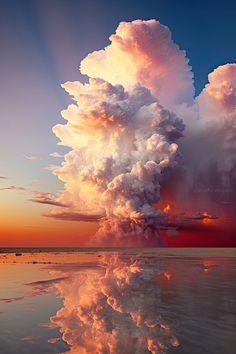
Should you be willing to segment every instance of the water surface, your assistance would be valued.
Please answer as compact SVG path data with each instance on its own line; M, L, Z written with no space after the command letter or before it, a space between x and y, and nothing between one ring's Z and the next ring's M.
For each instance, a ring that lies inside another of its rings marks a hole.
M15 249L13 253L1 253L0 261L0 353L9 354L37 353L120 354L162 354L166 353L199 354L235 354L236 342L236 259L232 250L228 253L224 250L191 253L186 257L186 250L176 254L173 250L166 252L153 250L139 251L130 250L115 252L103 252L102 250L78 252L71 250L65 252L53 251L34 253Z

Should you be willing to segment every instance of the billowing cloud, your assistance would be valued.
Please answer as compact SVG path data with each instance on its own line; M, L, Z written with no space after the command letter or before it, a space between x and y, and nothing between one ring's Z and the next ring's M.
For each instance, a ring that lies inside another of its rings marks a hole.
M173 41L169 29L154 20L145 21L137 20L129 23L123 22L119 25L115 34L110 37L111 43L105 49L89 54L81 63L81 72L89 77L88 83L68 82L62 85L75 102L61 113L67 124L58 124L52 130L59 139L59 144L70 148L71 152L64 154L64 160L60 166L48 167L64 184L64 189L60 194L60 203L67 205L67 209L49 211L46 216L67 220L99 221L100 228L92 240L92 244L109 246L164 245L157 228L165 226L166 218L160 207L161 191L163 196L168 195L181 211L193 205L192 214L205 212L206 200L209 207L215 199L206 193L203 198L201 190L209 189L215 191L223 186L228 191L234 190L236 195L236 161L235 68L235 64L228 64L220 67L209 75L209 82L199 96L194 100L193 76L185 54Z
M211 207L213 214L220 207L216 203L223 201L235 203L236 189L236 64L227 64L219 67L209 74L209 81L195 101L194 107L181 107L178 113L185 116L186 128L185 137L181 142L180 150L182 154L185 171L187 178L178 189L182 193L181 199L189 200L192 204L191 196L194 191L195 204L199 198L200 204L207 200L207 204ZM189 188L189 192L183 197L183 189Z
M78 82L68 82L63 85L67 92L74 97L76 103L69 106L62 114L67 121L67 125L58 125L53 128L54 132L61 141L61 144L71 147L72 151L65 155L65 160L62 165L53 171L65 184L65 190L62 194L61 199L62 203L70 204L72 212L82 214L85 209L87 214L94 213L112 218L112 224L122 218L132 220L134 225L147 219L161 217L162 213L153 208L153 204L158 202L160 197L160 182L164 170L176 166L176 159L178 147L176 142L182 135L184 128L183 121L173 113L163 108L147 89L138 84L126 90L120 85L113 85L101 79L90 79L89 83L83 85Z
M87 246L110 247L114 246L125 247L157 247L164 246L165 242L157 230L164 221L164 214L163 218L161 214L156 217L145 217L138 219L133 220L129 218L117 218L113 217L107 218L102 219L99 225L100 227L96 233L87 244Z
M102 50L96 51L88 55L81 63L81 72L91 77L95 78L99 77L113 84L121 84L125 87L139 83L143 86L151 90L152 94L159 99L160 103L167 107L172 107L181 103L193 101L194 92L193 81L193 75L184 51L179 49L178 45L173 42L170 30L159 22L155 20L141 21L143 20L136 20L131 22L121 22L118 27L115 34L110 36L111 44Z
M197 99L201 119L200 123L204 133L209 137L205 139L211 144L211 148L209 152L209 157L216 160L218 169L222 172L228 173L232 172L236 176L236 106L236 64L225 64L227 65L220 66L209 75L209 82L201 93ZM213 147L215 151L213 152Z
M208 77L209 83L205 87L198 98L198 102L200 106L200 110L204 115L207 109L207 114L204 119L208 121L212 121L217 125L221 116L222 118L220 124L229 123L224 121L227 116L229 120L235 112L236 106L236 64L226 64L221 66L220 66L211 73L210 73Z

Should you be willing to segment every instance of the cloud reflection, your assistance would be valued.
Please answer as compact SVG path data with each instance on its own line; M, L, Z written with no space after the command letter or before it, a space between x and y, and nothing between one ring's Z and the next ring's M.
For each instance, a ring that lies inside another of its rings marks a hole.
M69 354L164 354L177 352L196 354L202 353L213 354L220 352L235 353L235 325L236 307L235 296L236 286L235 282L236 266L235 257L205 257L160 255L151 250L143 254L98 252L77 253L77 262L72 263L71 253L67 253L67 263L60 253L61 262L48 264L42 269L48 273L46 279L25 284L31 288L20 298L1 298L5 309L14 307L10 303L15 302L15 308L21 306L23 299L26 305L30 297L38 297L43 296L45 301L49 294L54 298L55 293L59 300L53 310L51 303L47 316L41 319L37 332L26 330L17 338L20 345L32 345L30 340L19 341L20 338L39 335L37 341L43 345L40 328L47 333L46 343L48 350L40 351L47 353L52 350Z
M114 354L118 353L129 354L137 353L142 354L148 353L157 354L166 353L169 347L178 347L180 343L174 333L175 331L171 323L164 318L160 309L161 302L159 277L163 277L162 263L157 263L150 257L126 257L118 255L103 255L99 268L88 268L86 272L79 270L70 272L68 267L62 274L68 277L54 285L58 293L64 300L64 306L51 318L51 322L59 327L64 341L71 346L67 353L108 354ZM52 272L61 273L60 267Z

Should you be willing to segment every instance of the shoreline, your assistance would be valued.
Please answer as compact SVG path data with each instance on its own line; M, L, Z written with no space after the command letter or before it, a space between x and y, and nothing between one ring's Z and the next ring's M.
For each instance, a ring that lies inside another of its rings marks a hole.
M186 258L190 257L207 258L232 258L236 257L236 248L0 248L0 264L7 263L19 263L42 264L82 263L86 262L96 261L105 253L112 253L110 254L122 253L129 256L138 255L168 257L181 257Z

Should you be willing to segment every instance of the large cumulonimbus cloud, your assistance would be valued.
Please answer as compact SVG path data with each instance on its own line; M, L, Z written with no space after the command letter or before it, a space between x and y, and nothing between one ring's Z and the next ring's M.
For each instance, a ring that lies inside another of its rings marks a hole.
M176 142L182 135L184 124L174 113L164 109L152 95L148 89L137 84L126 89L120 85L113 85L102 79L90 79L89 83L83 85L78 82L67 82L63 86L69 94L73 96L75 103L69 106L62 114L67 121L67 125L56 125L53 130L63 145L71 147L72 151L65 155L65 160L61 167L54 169L54 173L65 183L65 189L60 198L60 202L69 205L71 212L84 211L85 215L89 213L104 216L112 220L112 232L120 232L121 228L114 226L114 220L117 220L116 224L120 225L120 220L129 219L134 227L141 220L157 218L162 214L152 206L160 200L160 182L163 171L176 165L176 158L178 147Z
M88 55L81 63L81 71L89 77L88 83L68 82L61 86L72 96L74 103L61 113L67 124L57 124L52 130L60 140L60 144L70 147L71 151L64 156L64 161L61 166L53 169L53 173L64 182L65 187L58 199L58 205L65 205L67 209L49 212L47 216L71 220L101 220L101 226L93 242L103 245L122 245L149 244L151 238L156 246L162 243L156 232L156 224L162 222L163 213L157 208L160 197L160 186L167 172L173 171L180 161L190 180L205 174L206 181L213 172L212 163L219 174L224 174L227 181L235 170L235 139L236 135L235 92L236 83L235 64L229 64L220 67L209 75L209 83L194 101L193 76L185 54L172 40L169 29L155 20L145 21L138 20L128 23L121 22L115 35L110 36L111 44L104 49ZM186 189L186 181L183 181L180 190ZM176 182L174 173L171 184Z

